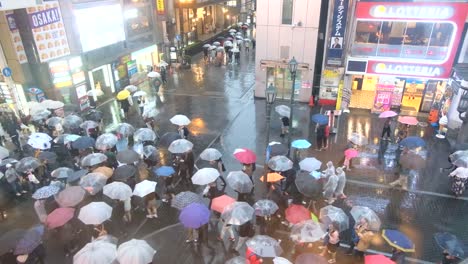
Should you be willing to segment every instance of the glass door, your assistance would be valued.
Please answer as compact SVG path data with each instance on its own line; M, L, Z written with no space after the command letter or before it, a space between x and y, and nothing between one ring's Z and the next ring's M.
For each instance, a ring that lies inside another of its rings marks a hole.
M432 80L431 80L427 82L427 83L422 102L420 111L423 112L429 112L431 109L432 104L436 93L438 81Z
M277 89L277 99L290 100L292 92L292 78L288 68L273 67L269 67L267 70L267 86L272 82ZM294 86L294 100L298 100L298 97L301 86L301 73L299 70L296 74L296 78Z

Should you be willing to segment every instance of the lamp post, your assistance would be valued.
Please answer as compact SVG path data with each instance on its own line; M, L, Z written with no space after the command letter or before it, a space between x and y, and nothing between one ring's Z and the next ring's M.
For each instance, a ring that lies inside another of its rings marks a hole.
M270 134L271 112L271 108L275 101L277 94L277 90L273 83L270 83L268 87L265 91L266 105L266 150L264 170L264 176L265 184L267 188L267 193L268 191L267 170L268 170L267 165L269 157L268 152Z
M294 95L294 89L295 85L296 75L298 64L294 56L289 62L288 64L288 68L290 72L292 80L291 94L290 103L290 112L289 123L288 144L288 154L290 158L291 156L291 135L293 132L293 115Z

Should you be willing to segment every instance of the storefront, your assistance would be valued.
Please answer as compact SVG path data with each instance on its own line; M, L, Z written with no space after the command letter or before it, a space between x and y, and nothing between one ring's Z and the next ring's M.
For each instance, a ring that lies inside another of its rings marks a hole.
M462 33L467 13L468 7L467 3L433 3L429 6L423 3L358 2L351 37L351 48L346 64L345 89L352 95L348 98L343 98L350 107L369 109L373 112L380 112L393 108L398 108L404 114L414 115L420 112L430 112L432 108L437 107L445 92L452 65Z
M112 76L112 69L111 64L107 64L96 68L88 72L88 76L90 85L91 95L94 101L101 103L114 97L115 90L115 85Z
M133 64L136 68L135 70L138 72L146 72L152 67L159 64L160 60L160 54L159 54L157 45L154 45L147 47L132 53L131 54L132 66ZM136 72L133 72L130 76L134 74Z

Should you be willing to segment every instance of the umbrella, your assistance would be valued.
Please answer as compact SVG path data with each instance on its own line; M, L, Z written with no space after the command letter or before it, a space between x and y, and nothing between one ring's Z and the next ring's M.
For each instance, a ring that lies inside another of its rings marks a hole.
M51 143L48 141L43 141L39 139L37 139L29 138L27 144L36 149L43 150L52 148L51 147Z
M105 166L102 166L97 168L92 171L94 173L100 173L107 177L108 178L112 177L113 173L114 173L113 169L110 168Z
M160 158L159 154L159 150L155 147L151 145L148 145L143 147L143 154L144 158L157 162L159 162Z
M81 137L81 136L73 134L65 134L65 136L63 140L63 144L69 144L67 143L73 142L79 138Z
M128 85L123 88L131 92L132 93L136 92L138 89L138 87L134 85Z
M37 225L27 230L23 237L19 240L14 251L14 254L17 255L29 254L38 246L42 243L42 237L44 233L44 226L42 225Z
M203 45L203 48L207 48L211 47L211 45L207 43Z
M257 255L261 257L268 257L270 258L275 257L282 254L283 251L278 241L271 237L264 235L257 235L252 238L248 240L247 239L246 246L250 249Z
M55 196L55 199L60 206L61 207L73 207L79 204L84 198L86 192L85 191L81 186L69 186L63 190Z
M384 229L382 232L382 236L387 243L391 246L400 250L404 252L414 252L415 250L415 246L413 242L404 234L398 230L394 230Z
M213 50L217 48L217 47L213 45L208 48L209 50Z
M348 217L341 208L335 207L331 205L329 205L320 209L320 220L323 224L327 226L334 222L338 223L340 232L347 230L349 227L349 221Z
M44 108L49 109L58 109L63 107L64 105L64 103L63 102L51 100L47 99L48 100L45 100L40 103Z
M249 260L244 257L238 256L236 257L234 257L226 261L224 264L243 264L250 263Z
M2 160L9 157L9 150L5 148L0 146L0 159L2 159Z
M43 161L47 161L51 163L53 163L55 162L57 158L57 154L53 152L47 151L43 151L39 153L38 158Z
M252 150L245 148L244 148L235 149L235 150L233 154L236 159L240 162L244 164L250 164L255 163L256 159L256 155Z
M131 125L127 123L120 123L117 127L115 131L125 137L127 137L131 135L135 132L135 128Z
M134 139L136 142L153 141L157 138L156 133L152 130L148 128L139 128L134 134Z
M179 216L179 219L183 226L187 228L192 228L196 229L201 227L209 222L211 212L210 211L205 205L197 203L193 203L189 205L188 205L184 208L182 210Z
M116 245L112 243L104 241L99 240L95 240L87 244L74 255L73 260L73 264L110 264L115 262L117 255Z
M33 112L32 116L31 114L31 117L33 121L37 121L42 120L48 118L51 114L52 113L48 110L44 109L45 110L40 110L36 112Z
M46 120L46 125L50 128L54 128L58 125L61 125L63 121L63 118L57 116L53 116L55 117L52 117Z
M104 195L105 195L112 199L123 201L130 199L132 195L132 189L127 184L120 182L113 182L104 186L103 191Z
M226 41L222 44L226 47L232 47L233 45L232 41L228 40Z
M270 157L272 157L280 155L287 155L289 151L287 147L287 146L278 142L270 142L268 147L269 149Z
M233 198L227 195L222 195L212 199L211 207L210 209L217 212L222 213L227 206L236 202L237 201Z
M34 101L29 101L31 102L27 102L31 115L32 114L39 111L43 110L47 110L46 109L43 105L38 102Z
M234 53L238 53L241 51L237 48L233 48L231 51Z
M0 238L0 256L1 256L15 249L15 248L19 241L23 238L26 233L26 230L20 229L13 229L4 233Z
M216 51L220 52L224 52L224 50L225 52L224 47L218 47L217 46Z
M95 121L97 122L101 122L103 117L103 113L101 111L93 109L86 114L86 118L89 120Z
M295 261L295 264L312 264L310 263L317 264L326 264L328 263L327 259L322 256L316 254L310 253L305 253L298 256Z
M78 184L82 187L92 195L94 195L98 193L103 188L107 181L107 177L104 175L100 173L89 173L81 178L80 180L80 184Z
M2 160L1 159L0 166L6 166L8 164L14 164L18 162L18 160L11 158L7 158ZM1 155L1 150L2 152L1 148L3 147L0 147L0 157Z
M329 120L328 116L321 114L314 114L313 116L312 114L311 120L316 123L320 125L323 125L328 124Z
M464 167L464 168L468 167L468 156L462 156L457 159L452 159L452 164L458 167Z
M295 183L297 188L299 192L307 197L312 198L319 196L320 196L322 190L321 186L315 177L314 177L307 173L299 173L296 178Z
M278 173L268 173L267 176L267 182L277 182L285 178L280 174ZM265 181L264 176L262 176L261 175L260 179L263 183Z
M468 168L460 167L459 167L449 174L449 176L456 176L456 177L464 179L468 178Z
M355 221L358 222L363 218L366 219L370 230L379 231L381 226L381 222L379 218L375 212L369 208L364 206L353 206L351 210L351 214Z
M98 127L100 125L95 121L91 120L88 120L84 121L84 122L80 124L80 128L85 129L83 130L87 130L89 129Z
M40 166L41 164L40 160L37 159L32 157L26 157L22 159L16 164L16 171L24 173L30 170L34 170Z
M162 166L158 168L154 170L153 170L155 174L159 176L166 177L173 175L175 172L174 168L170 166Z
M193 184L200 185L205 185L214 182L220 175L219 171L217 169L211 168L204 168L199 170L191 177L191 179Z
M181 137L179 133L173 132L167 132L160 138L159 145L163 147L168 148L172 142L176 140L181 139Z
M75 149L83 149L90 148L94 147L95 143L95 142L94 138L87 136L81 136L81 137L77 139L72 143L72 147Z
M400 156L400 162L399 160L400 165L404 168L417 170L420 169L424 168L426 164L426 160L421 157L420 155L413 153L409 152L411 153L407 153Z
M255 211L248 203L244 202L235 202L225 207L223 212L222 213L221 217L225 220L225 223L235 225L241 225L251 220L252 220Z
M308 157L310 158L306 158L299 162L300 169L303 170L310 172L315 171L320 169L322 162L312 157Z
M394 264L396 263L389 258L383 255L366 255L364 258L364 263L367 264Z
M393 111L385 111L379 114L379 118L387 118L394 117L398 115L399 114Z
M252 191L253 185L252 181L248 175L242 171L233 171L228 174L228 175L226 179L227 182L230 187L234 190L240 193L249 193Z
M420 137L414 136L410 136L405 138L399 142L399 145L402 146L409 148L413 148L424 147L426 144L424 140Z
M277 257L273 258L273 264L294 264L287 259L282 257L281 257Z
M107 156L102 153L91 153L93 154L89 154L82 159L81 161L81 165L84 167L90 167L107 161Z
M112 178L115 181L125 181L129 178L135 176L138 170L135 165L126 165L128 164L117 167L114 171Z
M231 29L227 32L232 33L234 33L238 31L235 29Z
M168 149L171 153L178 154L187 152L193 149L193 143L185 139L179 139L174 141L169 145Z
M181 192L176 195L172 200L171 202L171 206L177 209L181 210L187 206L193 203L198 203L203 204L203 200L201 196L193 192L187 191L183 192Z
M161 78L161 77L160 73L152 71L151 73L150 71L147 75L147 77L154 78Z
M75 209L73 208L57 208L48 215L46 221L46 225L49 229L53 229L62 226L72 219L74 215Z
M344 153L345 157L349 159L357 157L359 154L359 153L356 149L352 148L350 148L344 151Z
M295 204L291 204L285 211L285 217L288 222L292 224L296 224L303 221L311 219L311 215L310 211L306 208L304 206Z
M216 41L212 43L214 44L212 45L216 46L220 46L222 44L220 42Z
M420 122L415 117L411 116L401 116L398 118L398 122L402 123L403 124L412 125L416 125Z
M68 129L75 128L79 128L80 124L84 122L83 121L82 118L76 115L71 114L71 115L66 116L63 120L63 127L66 128L70 128Z
M259 216L269 216L275 213L279 208L277 204L273 201L272 200L262 199L264 200L259 200L253 205L255 212L256 215Z
M299 149L305 149L309 148L312 144L308 141L304 139L297 139L299 140L295 140L291 143L291 147Z
M453 162L460 158L467 157L468 157L468 150L458 150L460 151L455 151L455 152L449 155L450 160Z
M219 160L222 156L221 151L220 153L217 149L211 148L207 148L200 154L200 158L207 161L214 161Z
M134 97L146 96L147 95L146 92L142 91L138 91L134 93L133 96Z
M32 196L32 198L36 199L37 200L41 199L45 199L52 196L56 194L60 191L60 188L58 186L50 185L49 186L45 186L40 188L36 190Z
M71 183L76 181L80 179L82 178L80 177L82 177L88 173L88 170L84 169L76 171L67 179L67 183Z
M141 182L137 184L136 184L134 189L133 194L134 195L141 197L143 197L151 193L155 192L156 187L157 183L153 181L151 181L145 180Z
M119 263L132 264L143 264L152 263L153 257L156 252L147 242L143 240L132 239L122 244L118 247L117 254L117 259Z
M38 139L42 141L51 141L52 139L48 134L44 133L37 132L32 134L29 137L29 139Z
M315 221L311 219L309 220L303 221L296 224L292 226L290 235L291 239L297 243L310 243L318 241L323 237L325 233L319 223L315 222Z
M354 131L348 139L350 141L354 144L357 145L361 146L369 144L368 143L368 138L358 133L355 132Z
M78 219L82 221L84 224L89 225L97 225L102 224L102 223L110 218L112 214L112 207L107 204L108 203L102 202L92 202L82 207L80 210L78 217Z
M281 171L283 172L292 169L294 163L285 156L273 156L268 162L268 167L274 171Z
M130 95L131 94L129 90L123 89L125 90L122 90L118 93L116 97L118 101L119 100L126 100Z
M140 160L140 155L135 151L131 149L127 149L119 152L116 157L117 159L120 163L129 164L136 162Z
M464 246L455 235L454 235L450 233L445 232L441 233L438 233L434 234L434 238L439 247L449 254L449 255L454 256L460 259L464 258L464 249L463 251Z

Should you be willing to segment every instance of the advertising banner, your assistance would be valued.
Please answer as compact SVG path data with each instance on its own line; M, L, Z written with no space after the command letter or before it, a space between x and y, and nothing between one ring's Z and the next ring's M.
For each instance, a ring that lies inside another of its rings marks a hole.
M23 42L18 29L13 11L7 11L4 13L10 32L10 37L19 63L26 63L28 62L24 48Z
M156 0L156 6L158 17L164 21L166 12L165 9L165 5L164 1L166 0Z
M45 4L29 8L26 9L28 14L30 27L31 26L35 44L41 62L45 62L71 54L70 53L67 38L59 6L58 1L50 1Z
M348 1L342 0L335 0L334 3L333 16L331 28L331 33L329 42L329 46L327 56L327 65L342 65L343 47L344 49L345 40L344 38L345 34L347 15L348 5Z
M24 8L31 7L42 4L44 2L41 0L0 0L0 11L4 11L18 9Z
M392 99L394 86L392 85L378 84L376 86L376 93L373 107L371 111L374 113L379 113L390 110L392 103Z

